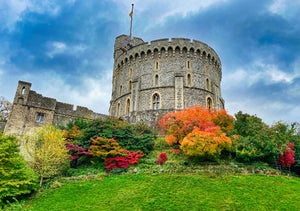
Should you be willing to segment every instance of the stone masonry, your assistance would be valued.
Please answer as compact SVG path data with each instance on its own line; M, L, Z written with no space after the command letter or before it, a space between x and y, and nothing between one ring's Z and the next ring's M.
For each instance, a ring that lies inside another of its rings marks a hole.
M224 101L221 96L221 91L220 86L222 75L220 59L214 50L206 44L199 41L182 38L163 39L145 42L140 38L135 37L131 42L129 36L121 35L116 38L114 49L114 67L112 85L112 94L109 113L113 117L121 118L133 123L139 122L143 122L150 125L161 116L166 113L197 105L202 105L219 110L224 109Z
M56 125L65 125L76 117L90 117L91 119L100 118L106 118L108 115L100 114L96 113L92 111L85 107L77 106L76 110L73 110L73 105L60 102L56 101L56 99L45 97L37 93L31 89L31 83L19 81L13 103L13 107L6 125L4 131L5 135L13 135L17 136L26 135L32 135L35 129L45 125L51 124Z

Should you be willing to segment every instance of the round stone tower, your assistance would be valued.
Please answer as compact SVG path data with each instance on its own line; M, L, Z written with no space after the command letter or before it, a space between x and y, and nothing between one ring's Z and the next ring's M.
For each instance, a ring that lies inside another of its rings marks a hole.
M114 66L112 86L112 95L110 105L110 116L115 117L119 117L133 123L138 122L143 122L150 125L161 116L171 111L175 111L197 105L202 105L219 110L224 109L224 101L221 96L221 92L220 85L222 76L220 59L214 50L206 44L199 41L181 38L163 39L151 41L150 43L145 42L140 38L135 37L130 42L130 36L122 35L116 38L114 49Z

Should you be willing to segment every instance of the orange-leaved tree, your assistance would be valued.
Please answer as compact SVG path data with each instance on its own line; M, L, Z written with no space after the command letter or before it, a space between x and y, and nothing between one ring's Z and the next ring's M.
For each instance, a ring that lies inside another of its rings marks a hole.
M194 106L196 107L191 107L180 111L174 112L169 113L162 118L159 122L159 126L161 131L166 135L166 142L170 145L177 144L181 144L184 138L196 128L201 131L209 132L209 128L214 128L217 126L224 132L229 132L233 127L233 122L234 118L227 114L226 110L217 111L213 109L206 108L202 106Z
M205 159L209 159L214 160L221 154L222 150L227 149L225 150L230 150L231 146L232 143L230 138L226 136L226 134L221 131L219 127L209 128L208 132L205 130L203 131L198 128L194 127L196 128L184 138L182 142L180 147L187 156L192 157L201 157Z
M98 137L95 139L91 138L91 139L93 142L91 146L90 147L90 154L94 156L98 157L104 160L107 158L109 158L121 156L125 156L127 155L124 151L124 149L120 147L118 142L115 140L106 138Z

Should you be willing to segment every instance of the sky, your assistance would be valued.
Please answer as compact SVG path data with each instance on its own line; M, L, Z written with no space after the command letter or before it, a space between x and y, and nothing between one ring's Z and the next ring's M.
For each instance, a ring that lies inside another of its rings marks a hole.
M233 115L239 111L260 117L266 124L272 124L280 120L287 122L300 122L300 0L161 0L91 0L87 1L75 0L0 0L0 95L12 102L19 80L31 82L33 90L45 96L54 98L61 102L88 107L96 112L108 114L112 83L113 61L113 49L115 37L125 33L129 36L131 3L134 3L133 24L133 35L141 38L147 42L158 39L179 37L198 40L207 44L214 49L221 59L223 73L221 87L221 94L225 101L225 107L229 114Z

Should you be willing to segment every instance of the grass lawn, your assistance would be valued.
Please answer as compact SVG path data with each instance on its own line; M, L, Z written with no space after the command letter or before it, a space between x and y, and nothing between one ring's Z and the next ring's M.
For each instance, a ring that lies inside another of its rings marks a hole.
M213 177L208 175L198 174L166 174L140 175L130 175L112 176L106 177L100 181L65 183L59 188L55 189L48 189L37 195L23 206L23 210L92 210L209 210L213 209L220 210L300 210L300 178L295 178L278 176L256 175L241 175L219 176Z

